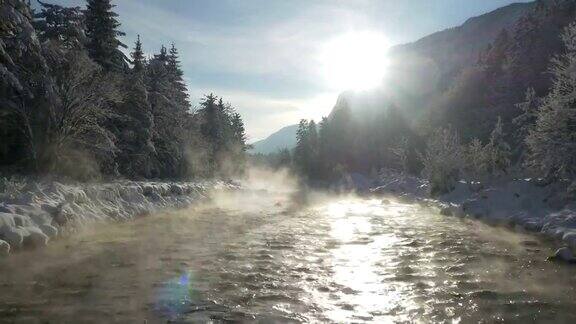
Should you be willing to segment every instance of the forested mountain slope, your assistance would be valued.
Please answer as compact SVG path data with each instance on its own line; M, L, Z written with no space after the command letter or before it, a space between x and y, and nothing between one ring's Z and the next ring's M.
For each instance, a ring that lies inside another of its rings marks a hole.
M430 156L455 156L450 162L465 166L468 154L478 156L469 158L472 162L481 160L478 154L488 155L481 173L498 170L514 165L523 172L534 171L526 166L534 161L529 158L534 152L533 144L538 136L527 137L544 114L552 99L544 98L571 90L572 76L566 75L572 53L570 34L566 28L576 20L576 0L539 0L531 3L510 5L479 17L469 19L464 25L431 35L411 44L402 45L392 49L390 55L389 70L381 87L371 91L342 94L330 115L318 124L307 121L301 122L294 160L304 174L316 174L326 179L345 172L357 171L366 173L385 167L392 167L420 173L429 161L423 152L438 149ZM439 178L458 178L453 169ZM532 138L534 142L527 143L528 138ZM478 165L468 169L479 169ZM563 87L553 91L553 87Z

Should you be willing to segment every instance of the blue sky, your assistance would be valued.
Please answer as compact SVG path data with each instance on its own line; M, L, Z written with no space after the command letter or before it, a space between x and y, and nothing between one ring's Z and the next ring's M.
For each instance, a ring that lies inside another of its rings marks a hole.
M329 113L336 100L339 91L327 85L318 67L317 54L322 45L334 37L354 31L382 33L391 45L414 41L428 34L461 24L468 18L482 14L511 3L529 1L492 0L240 0L118 0L114 2L122 24L121 30L127 33L124 42L131 47L137 34L141 35L145 50L149 54L156 52L161 45L174 42L179 49L192 101L195 105L204 93L214 92L233 104L244 117L251 140L262 138L284 126L295 123L302 118L318 118ZM83 0L47 0L48 2L66 5L84 5Z

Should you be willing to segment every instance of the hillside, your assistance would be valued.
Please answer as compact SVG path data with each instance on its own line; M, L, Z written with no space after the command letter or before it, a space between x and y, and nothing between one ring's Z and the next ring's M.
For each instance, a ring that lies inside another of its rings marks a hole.
M470 18L462 25L432 34L412 43L397 46L391 49L390 58L393 71L392 75L396 77L407 72L412 71L420 77L424 75L437 78L433 84L444 87L463 67L474 64L478 61L480 52L486 49L488 45L494 41L503 29L509 30L513 29L518 20L534 8L536 3L530 3L518 3L509 5L477 17ZM407 57L412 58L407 61Z
M541 144L541 139L556 132L556 126L572 125L572 121L559 125L545 120L557 117L544 115L553 108L547 107L541 112L537 111L542 104L555 103L555 109L562 106L546 96L558 97L566 93L563 83L568 83L574 78L563 70L570 71L570 54L559 61L554 59L562 56L576 48L570 41L572 36L563 36L576 19L576 0L540 0L529 3L513 4L478 17L468 19L463 25L432 34L413 43L398 46L390 50L389 69L380 88L364 92L342 92L328 118L317 131L304 127L301 131L310 142L303 141L303 145L313 146L299 148L298 152L311 152L312 159L294 156L308 176L313 175L322 180L341 175L342 170L367 173L387 167L396 168L420 174L426 168L422 154L436 139L439 150L452 146L465 153L492 150L497 140L507 153L489 159L501 159L501 165L524 165L531 155L549 144ZM548 168L546 162L536 161L548 172L558 172ZM456 161L456 165L463 166L468 161ZM539 134L529 132L540 126ZM461 172L467 173L479 166L475 166ZM527 174L536 170L522 169ZM469 157L469 161L478 161L476 157ZM547 125L556 125L550 130L546 129ZM430 153L434 159L439 154ZM537 124L538 116L543 120Z
M480 16L468 19L463 25L437 32L411 43L398 45L390 49L388 58L389 66L387 73L384 78L382 88L367 92L359 93L342 93L334 109L341 107L344 99L355 116L362 119L371 119L391 103L400 107L408 113L417 117L430 102L431 96L436 96L452 87L457 78L465 67L473 66L477 64L483 51L487 49L503 30L513 31L519 20L535 9L536 2L511 4Z
M296 145L296 131L299 125L291 125L285 127L274 133L265 139L256 142L252 144L253 148L251 149L250 153L256 153L267 154L274 153L278 151L286 148L291 149Z

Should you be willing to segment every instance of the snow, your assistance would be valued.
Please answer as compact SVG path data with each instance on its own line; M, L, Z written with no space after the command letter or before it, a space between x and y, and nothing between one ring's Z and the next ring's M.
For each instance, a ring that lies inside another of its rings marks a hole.
M447 216L474 217L490 223L516 226L528 231L541 233L562 242L569 248L576 250L576 203L566 199L566 187L561 184L543 185L529 179L521 179L496 181L489 184L459 182L450 193L432 199L429 194L429 185L427 181L417 177L383 169L375 185L370 191L375 194L388 195L416 200L427 204L431 202L440 208L440 213Z
M186 207L208 196L209 191L237 189L239 185L231 182L213 181L177 183L149 182L133 182L127 181L98 184L65 184L57 182L42 182L24 181L19 185L12 185L8 190L0 191L0 255L7 255L8 253L24 246L37 247L45 246L65 230L89 226L95 222L110 221L126 221L138 216L150 214L164 209Z
M5 256L9 255L10 251L10 244L2 240L0 240L0 256Z

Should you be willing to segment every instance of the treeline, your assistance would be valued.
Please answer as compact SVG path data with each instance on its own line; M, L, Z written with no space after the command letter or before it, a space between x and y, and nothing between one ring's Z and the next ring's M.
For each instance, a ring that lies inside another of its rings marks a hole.
M504 30L491 46L481 53L477 63L460 71L450 86L427 99L429 103L423 107L397 106L391 101L384 102L378 112L365 116L356 115L345 95L341 97L331 114L317 125L314 121L301 120L298 132L298 143L288 164L311 181L331 181L351 172L374 174L384 167L425 176L431 181L433 194L445 193L452 189L457 181L484 182L502 178L521 177L539 178L543 183L564 182L572 193L576 188L576 47L576 0L556 1L538 1L532 12L519 20L513 30Z
M244 166L247 147L243 120L232 106L213 94L207 95L194 110L189 99L177 48L173 43L168 50L164 45L153 57L146 57L139 35L128 58L121 49L128 47L119 40L124 34L119 29L120 25L111 0L87 0L86 8L66 7L40 2L40 10L35 12L25 0L1 0L0 6L0 168L6 172L46 174L58 174L84 180L102 176L152 179L227 176L240 172Z

